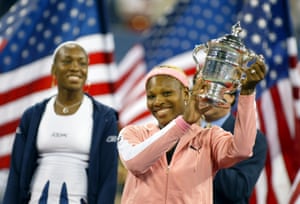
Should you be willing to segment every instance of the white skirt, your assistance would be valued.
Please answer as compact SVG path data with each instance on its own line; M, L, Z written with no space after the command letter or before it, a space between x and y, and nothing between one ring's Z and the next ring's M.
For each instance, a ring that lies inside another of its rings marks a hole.
M87 177L86 166L87 166L77 160L73 160L69 158L65 159L60 157L58 162L58 160L54 158L43 159L43 161L40 161L39 165L34 175L31 186L31 195L30 204L42 203L53 204L57 204L64 203L63 201L67 201L65 203L72 204L76 204L87 203Z

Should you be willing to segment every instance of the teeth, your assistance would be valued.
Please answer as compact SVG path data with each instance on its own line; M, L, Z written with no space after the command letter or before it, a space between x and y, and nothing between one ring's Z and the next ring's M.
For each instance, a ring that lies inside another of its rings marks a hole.
M168 113L169 110L167 109L163 109L159 110L156 112L157 116L162 116Z
M81 79L77 76L69 76L69 79L72 80L78 80Z

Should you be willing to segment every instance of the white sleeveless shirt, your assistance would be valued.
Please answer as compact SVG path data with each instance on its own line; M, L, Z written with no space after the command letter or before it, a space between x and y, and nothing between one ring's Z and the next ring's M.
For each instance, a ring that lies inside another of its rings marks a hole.
M43 197L48 201L44 203L54 204L58 204L61 197L68 200L69 204L80 203L81 198L87 203L87 177L86 168L88 167L90 147L91 146L92 130L93 122L92 118L93 108L91 100L86 96L84 96L82 103L78 110L73 115L57 115L54 110L54 103L56 97L52 97L47 105L39 127L37 138L37 147L39 155L38 166L35 172L31 185L31 199L29 203L39 203L40 198ZM48 188L48 192L44 190ZM47 182L49 186L47 187Z

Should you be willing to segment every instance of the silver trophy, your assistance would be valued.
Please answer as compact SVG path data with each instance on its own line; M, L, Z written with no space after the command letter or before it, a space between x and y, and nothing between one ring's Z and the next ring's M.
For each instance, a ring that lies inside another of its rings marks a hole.
M248 68L249 63L259 60L263 61L263 57L261 55L257 55L251 50L246 48L238 34L242 31L239 21L236 24L232 26L232 33L221 37L220 38L211 40L204 44L196 45L193 51L193 57L196 63L198 71L197 70L198 75L195 77L201 77L207 85L208 89L203 94L199 94L200 101L207 104L220 107L228 107L230 106L223 97L225 93L232 93L239 89L241 80L245 77L244 70ZM200 62L203 57L203 51L205 55L205 62L202 66Z

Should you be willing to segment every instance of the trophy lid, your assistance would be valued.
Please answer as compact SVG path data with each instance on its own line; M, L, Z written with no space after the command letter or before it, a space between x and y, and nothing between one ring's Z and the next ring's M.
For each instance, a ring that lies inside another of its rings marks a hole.
M232 27L232 32L231 34L227 34L224 36L217 39L216 38L216 43L225 44L223 45L228 46L238 51L246 51L246 48L242 40L239 36L239 35L242 30L241 26L239 21L234 25Z

